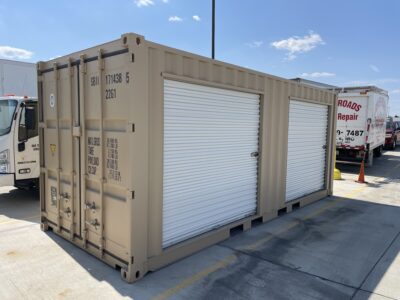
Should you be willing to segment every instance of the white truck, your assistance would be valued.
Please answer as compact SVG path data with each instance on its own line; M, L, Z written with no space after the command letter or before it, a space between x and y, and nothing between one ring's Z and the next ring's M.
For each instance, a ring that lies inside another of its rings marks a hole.
M39 155L39 145L37 115L37 77L36 64L0 59L0 187L5 186L15 186L21 188L37 187L40 172Z
M362 87L349 87L338 89L338 100L336 144L337 152L337 161L348 162L360 162L364 159L368 166L372 166L374 157L380 157L385 141L386 125L386 121L388 113L388 101L389 99L387 91L378 88L374 86L364 86Z
M15 186L19 188L37 188L40 173L39 154L38 119L38 102L36 98L27 97L6 96L0 98L0 187L5 186Z

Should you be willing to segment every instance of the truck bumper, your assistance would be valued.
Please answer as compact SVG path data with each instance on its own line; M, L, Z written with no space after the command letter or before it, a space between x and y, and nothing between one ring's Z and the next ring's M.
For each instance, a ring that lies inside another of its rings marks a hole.
M14 186L15 182L14 181L14 174L0 174L0 187L9 186Z
M349 149L337 149L336 154L337 152L337 156L336 157L337 161L360 162L363 160L365 153L365 151L363 150Z

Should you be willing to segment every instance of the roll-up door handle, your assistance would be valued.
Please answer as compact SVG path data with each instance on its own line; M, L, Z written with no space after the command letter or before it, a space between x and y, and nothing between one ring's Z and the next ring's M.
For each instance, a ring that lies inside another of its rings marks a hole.
M251 155L251 157L256 157L256 159L259 155L259 152L252 152Z

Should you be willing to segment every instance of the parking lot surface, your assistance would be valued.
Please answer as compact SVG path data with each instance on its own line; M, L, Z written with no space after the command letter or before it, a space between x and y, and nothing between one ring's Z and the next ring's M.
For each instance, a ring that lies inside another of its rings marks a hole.
M359 166L337 165L343 173L343 180L335 182L335 195L234 236L230 239L148 275L137 283L127 284L120 279L120 273L50 232L41 232L39 224L39 203L37 194L10 188L0 188L0 299L205 299L400 299L400 151L386 151L382 158L375 160L375 167L366 169L367 184L355 183Z

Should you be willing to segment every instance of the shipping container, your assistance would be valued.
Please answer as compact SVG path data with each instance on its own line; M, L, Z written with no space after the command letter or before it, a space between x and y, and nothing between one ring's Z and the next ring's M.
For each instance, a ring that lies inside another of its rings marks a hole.
M41 202L42 230L50 229L114 267L121 269L122 278L129 282L139 279L147 272L159 268L229 237L232 231L248 230L253 224L270 220L281 214L323 198L332 193L333 156L335 132L336 98L335 93L164 46L148 41L142 36L129 33L114 41L49 61L38 63L41 167Z

